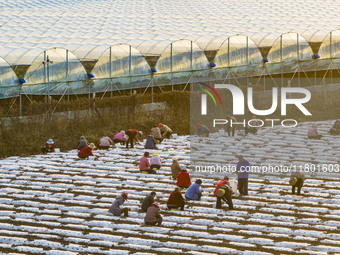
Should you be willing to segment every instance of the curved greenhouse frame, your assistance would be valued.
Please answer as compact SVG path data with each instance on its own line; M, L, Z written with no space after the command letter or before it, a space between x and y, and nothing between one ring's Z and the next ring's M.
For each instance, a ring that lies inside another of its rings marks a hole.
M229 37L227 40L225 40L219 49L215 57L214 62L218 67L230 67L234 66L255 65L262 64L262 56L260 51L256 44L248 37L243 35L237 35Z
M67 93L81 93L81 91L85 85L83 82L87 79L87 75L83 65L75 55L68 50L61 48L52 48L54 49L45 50L35 58L26 72L24 78L26 82L22 88L25 94L59 95L64 94L67 89L71 90Z
M154 78L157 85L165 85L188 84L193 76L193 75L198 79L204 79L208 76L209 72L209 62L203 50L196 44L192 41L183 39L181 40L175 41L166 47L157 61L155 66L156 74Z
M136 49L130 45L126 44L118 44L120 45L115 45L107 49L99 58L92 71L92 74L97 78L109 78L116 77L127 76L150 75L150 67L142 54Z
M286 62L294 62L298 61L311 60L313 55L313 52L309 44L302 36L297 33L287 33L282 35L275 41L270 50L268 54L268 59L269 63Z
M20 91L20 84L17 76L13 70L10 66L4 59L0 58L0 99L10 98L12 97L16 97L19 95Z
M94 78L93 92L101 92L109 90L132 89L130 88L144 87L146 83L150 82L150 76L151 71L150 67L143 55L135 48L127 44L120 44L109 47L104 52L99 58L92 71Z
M308 69L311 63L313 63L313 51L308 42L302 36L297 33L291 33L291 32L282 35L274 42L267 56L268 62L266 65L267 71L271 74L295 73L304 68Z
M163 73L176 72L187 71L209 69L209 63L202 49L196 44L192 41L188 40L177 40L179 41L172 42L169 46L165 48L157 62L155 67L158 73Z
M340 58L340 28L339 30L335 30L331 32L326 36L321 45L319 50L319 54L322 59L335 58Z

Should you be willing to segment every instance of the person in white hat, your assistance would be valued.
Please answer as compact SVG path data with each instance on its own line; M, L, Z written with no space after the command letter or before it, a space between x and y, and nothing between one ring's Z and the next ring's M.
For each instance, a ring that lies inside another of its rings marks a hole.
M55 152L55 145L53 139L49 139L45 144L46 145L42 148L42 152L44 153L51 152Z

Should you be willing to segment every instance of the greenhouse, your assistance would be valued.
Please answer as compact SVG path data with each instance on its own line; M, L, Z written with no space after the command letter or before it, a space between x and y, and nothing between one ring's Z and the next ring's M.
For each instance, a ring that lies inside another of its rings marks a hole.
M226 82L242 86L253 86L264 90L273 86L313 86L340 83L340 43L339 16L336 10L339 4L326 0L315 15L301 15L301 10L305 10L312 1L274 1L281 5L281 9L271 9L254 0L242 4L237 1L198 1L175 3L164 1L139 2L125 1L74 1L72 6L65 0L52 3L46 0L37 2L29 0L8 2L1 0L0 4L3 14L0 20L0 99L17 97L21 95L32 96L48 96L79 95L100 93L130 91L141 89L143 93L156 87L161 91L169 89L187 89L189 84L202 83ZM124 15L117 10L124 10ZM262 13L266 13L267 17L263 17ZM203 9L206 15L201 15Z
M335 72L331 80L339 78L340 38L340 33L338 29L329 33L321 43L319 49L312 49L311 44L302 36L296 33L289 33L283 34L271 42L270 48L265 44L257 45L251 38L243 35L234 35L229 37L222 42L216 43L216 39L210 43L215 46L219 44L217 51L211 46L206 44L206 52L194 42L187 39L171 42L157 43L143 53L130 44L117 44L102 50L91 71L87 73L84 65L77 56L67 49L55 48L46 50L38 49L27 51L12 51L5 55L6 58L17 63L11 67L3 58L1 62L1 98L16 97L20 93L30 95L52 95L97 93L110 91L127 90L138 88L147 88L151 86L161 86L186 84L194 82L210 82L246 78L259 79L266 76L271 76L271 81L282 86L288 85L272 76L284 74L290 75L291 81L297 73L301 76L299 81L300 85L321 85L310 81L311 79L326 83L326 79L330 79L328 72ZM21 66L26 68L21 85L14 71L13 66L17 69ZM324 71L324 77L320 77L309 73ZM261 43L271 41L267 37ZM145 45L136 46L146 50Z

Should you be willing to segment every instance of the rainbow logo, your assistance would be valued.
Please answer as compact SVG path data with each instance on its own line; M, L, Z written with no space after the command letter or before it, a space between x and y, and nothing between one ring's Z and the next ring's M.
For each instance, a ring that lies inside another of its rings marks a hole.
M208 89L209 89L214 93L217 97L222 107L222 102L220 97L216 90L211 86L205 83L201 82L198 83L206 87L207 89L201 87L203 86L200 86L200 89L207 93L213 100L216 107L217 105L216 101L215 99L211 92Z

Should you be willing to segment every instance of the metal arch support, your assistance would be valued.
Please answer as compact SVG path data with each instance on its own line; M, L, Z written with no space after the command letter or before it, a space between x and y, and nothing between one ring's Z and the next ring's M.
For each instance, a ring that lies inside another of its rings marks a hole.
M149 82L147 87L145 89L142 95L144 95L149 87L151 86L149 85L153 86L153 82L154 78L152 77L151 81Z
M193 76L193 73L191 73L191 74L188 81L187 82L185 86L182 91L185 91L186 88L190 82Z

